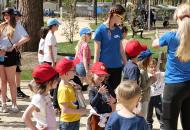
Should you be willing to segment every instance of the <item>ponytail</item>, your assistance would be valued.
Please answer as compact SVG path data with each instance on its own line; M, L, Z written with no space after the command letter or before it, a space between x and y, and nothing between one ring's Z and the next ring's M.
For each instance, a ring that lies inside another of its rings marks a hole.
M178 29L177 33L179 38L179 45L176 52L176 56L180 59L178 60L185 62L190 61L190 42L189 44L190 40L190 36L189 38L190 30L190 13L189 9L190 9L188 4L182 4L179 6L178 7L175 12L174 17L177 21L178 25Z

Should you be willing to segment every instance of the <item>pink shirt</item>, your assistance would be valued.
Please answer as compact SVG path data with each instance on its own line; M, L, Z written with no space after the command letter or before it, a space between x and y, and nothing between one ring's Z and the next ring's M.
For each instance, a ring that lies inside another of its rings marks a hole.
M90 64L91 56L91 51L89 46L88 43L84 42L82 42L78 51L76 54L75 58L79 58L81 63L82 61L83 63L83 51L86 50L87 52L87 63Z

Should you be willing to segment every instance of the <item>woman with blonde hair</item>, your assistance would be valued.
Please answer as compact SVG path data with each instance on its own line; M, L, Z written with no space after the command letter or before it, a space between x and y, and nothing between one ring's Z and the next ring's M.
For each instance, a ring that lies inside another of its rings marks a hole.
M1 24L0 29L0 43L7 47L5 47L3 50L0 50L0 54L3 54L4 52L4 60L2 61L0 61L0 80L1 84L2 108L2 112L4 113L8 112L8 110L6 104L6 99L7 83L9 83L10 90L12 99L12 105L11 110L14 112L18 112L19 110L16 103L16 96L17 94L15 80L16 71L17 57L16 47L17 47L25 43L29 40L29 38L28 34L24 33L22 25L18 24L16 21L14 11L13 9L8 7L2 13L4 22Z
M155 47L159 47L166 46L168 47L167 52L167 60L165 76L165 85L163 97L163 115L162 119L164 124L164 130L177 130L177 127L179 112L181 116L181 123L184 130L190 130L190 126L189 122L190 118L190 110L189 112L190 106L190 52L190 43L189 45L190 39L189 35L190 33L190 8L189 4L182 4L177 7L177 8L175 12L174 17L177 22L178 26L178 28L177 32L168 32L159 38L154 40L152 46Z

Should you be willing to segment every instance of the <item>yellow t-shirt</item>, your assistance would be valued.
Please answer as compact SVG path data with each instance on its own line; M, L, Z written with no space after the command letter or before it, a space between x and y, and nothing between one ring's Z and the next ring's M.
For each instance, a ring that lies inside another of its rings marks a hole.
M76 109L78 109L78 103L75 93L74 89L72 85L64 85L63 82L60 82L58 90L58 102L61 109L61 104L63 103L67 103L69 108ZM80 114L70 114L61 112L60 119L60 121L67 122L72 122L80 120Z

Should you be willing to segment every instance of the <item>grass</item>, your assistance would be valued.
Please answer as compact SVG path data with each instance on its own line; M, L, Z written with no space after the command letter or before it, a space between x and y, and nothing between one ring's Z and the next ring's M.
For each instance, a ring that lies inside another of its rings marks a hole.
M32 70L22 70L21 77L22 80L31 80L32 78Z

